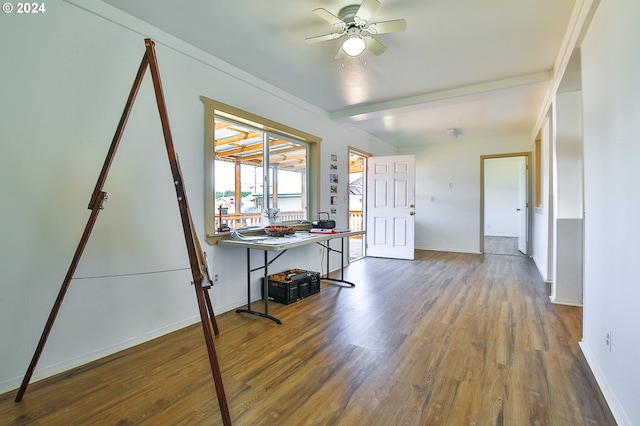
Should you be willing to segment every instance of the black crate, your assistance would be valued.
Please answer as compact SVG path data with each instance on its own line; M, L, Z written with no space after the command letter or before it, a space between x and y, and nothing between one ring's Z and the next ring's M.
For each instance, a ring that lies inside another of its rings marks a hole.
M309 282L309 295L315 294L320 292L320 274L316 272L314 272Z
M276 274L270 275L268 282L268 299L280 303L288 305L316 293L320 293L320 274L316 272L308 271L297 269L293 269Z
M272 280L269 280L268 287L268 296L269 300L288 305L299 300L298 283L285 283Z

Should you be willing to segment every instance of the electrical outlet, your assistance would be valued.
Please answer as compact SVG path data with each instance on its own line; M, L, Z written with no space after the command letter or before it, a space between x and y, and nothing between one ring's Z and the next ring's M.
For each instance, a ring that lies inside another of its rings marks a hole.
M322 256L323 254L323 248L321 247L318 248L319 252L319 256Z
M609 351L610 353L612 350L612 332L609 330L607 330L605 340L605 344Z
M219 274L215 273L217 274L214 274L212 278L213 278L213 282L214 284L218 284L219 282Z

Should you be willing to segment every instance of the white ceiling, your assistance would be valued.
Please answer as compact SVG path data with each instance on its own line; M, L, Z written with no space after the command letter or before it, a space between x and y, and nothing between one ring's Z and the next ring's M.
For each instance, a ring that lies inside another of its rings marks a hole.
M109 4L151 24L271 84L328 112L333 119L350 123L368 133L399 147L452 140L451 128L461 129L459 138L480 138L520 134L531 135L547 92L551 86L552 70L557 59L576 0L382 0L370 23L405 18L407 23L406 32L376 35L377 39L388 48L380 57L369 53L357 58L333 59L340 46L340 39L308 45L304 38L335 32L335 28L312 13L313 9L323 8L336 15L341 8L350 4L359 4L360 0L135 0L103 0Z

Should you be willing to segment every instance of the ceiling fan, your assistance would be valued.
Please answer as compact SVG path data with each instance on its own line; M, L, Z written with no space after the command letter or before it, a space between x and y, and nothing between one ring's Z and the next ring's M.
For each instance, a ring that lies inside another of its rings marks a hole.
M314 14L335 26L340 28L340 31L324 35L306 38L308 44L337 39L346 36L335 58L341 59L345 54L349 56L358 56L367 48L376 55L383 53L387 48L372 35L399 32L406 30L406 21L402 19L373 23L368 22L381 3L377 0L364 0L360 5L349 5L342 8L336 16L323 8L313 9Z

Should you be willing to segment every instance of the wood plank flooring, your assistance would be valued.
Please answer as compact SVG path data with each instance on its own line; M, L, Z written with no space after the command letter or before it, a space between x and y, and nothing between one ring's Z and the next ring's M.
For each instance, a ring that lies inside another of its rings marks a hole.
M283 325L249 315L230 312L217 316L221 333L215 340L234 425L610 425L616 424L577 345L581 335L581 309L551 304L533 263L526 257L418 251L416 261L365 258L348 266L345 277L357 283L356 289L322 283L322 292L291 305L270 304L270 313L282 319ZM217 425L222 423L200 326L195 325L30 386L22 402L14 404L15 392L0 396L0 424L25 425Z

